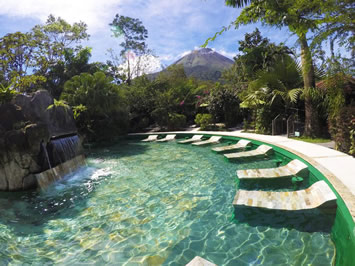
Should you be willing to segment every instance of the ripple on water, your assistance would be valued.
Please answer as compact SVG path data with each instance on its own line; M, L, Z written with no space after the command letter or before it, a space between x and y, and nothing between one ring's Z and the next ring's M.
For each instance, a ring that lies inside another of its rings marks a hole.
M235 173L237 169L274 166L274 160L266 160L257 162L229 163L224 160L223 156L212 153L209 147L195 147L170 143L120 143L107 150L96 150L88 159L89 166L85 167L43 192L10 194L0 193L0 260L5 264L18 265L26 263L38 265L59 263L64 265L84 263L126 265L183 265L197 255L205 258L219 265L298 265L302 264L323 265L331 264L335 255L335 248L330 239L329 230L312 230L321 222L301 216L298 224L284 222L288 219L272 213L252 212L246 215L247 219L242 221L233 218L235 214L232 203L236 188ZM331 226L324 223L321 228L328 228Z

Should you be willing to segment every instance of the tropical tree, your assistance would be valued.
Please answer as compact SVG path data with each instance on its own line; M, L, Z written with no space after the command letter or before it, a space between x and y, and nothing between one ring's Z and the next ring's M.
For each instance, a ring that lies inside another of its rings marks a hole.
M278 45L271 43L269 39L262 37L260 32L257 27L254 32L245 34L244 40L239 41L239 49L240 54L237 54L234 59L234 63L233 67L223 73L223 78L229 82L231 82L237 86L246 87L241 83L245 83L255 78L255 74L260 70L266 70L273 66L280 56L293 53L289 48L282 43Z
M65 60L65 51L69 48L73 48L73 44L77 44L84 40L88 39L89 35L87 33L87 26L84 22L74 23L72 25L68 23L63 19L59 17L54 17L53 15L49 15L48 19L44 25L38 24L31 30L36 43L36 72L46 75L48 70L59 62ZM77 46L74 48L80 50L81 46Z
M253 80L249 82L247 89L240 92L239 95L242 101L240 105L241 108L248 108L252 110L254 118L256 130L261 133L269 133L271 129L271 120L280 113L287 114L291 113L290 109L294 107L303 91L303 82L300 68L293 58L288 55L282 55L278 59L272 67L257 71Z
M269 0L225 0L226 4L233 7L245 7L234 22L235 27L259 21L264 24L281 28L286 25L291 32L297 35L301 51L302 76L303 76L305 100L305 135L314 136L320 134L320 126L319 115L312 98L315 88L315 74L311 51L308 43L307 34L312 31L316 30L319 25L325 22L326 15L334 6L335 2L329 3L326 1L313 0L309 1L297 0L287 0L283 1ZM228 28L224 28L221 32L217 33L214 37L208 39L207 42L214 39L219 34L220 34Z
M129 17L116 14L116 15L112 23L108 24L111 26L114 37L118 38L122 36L124 40L120 45L121 49L120 56L116 55L113 49L109 50L112 60L108 63L120 71L119 66L124 63L127 65L123 68L125 73L125 75L122 77L129 85L134 75L141 72L141 62L144 62L144 55L150 52L147 47L146 40L148 36L148 32L147 30L139 19Z
M323 23L319 27L313 39L312 45L321 44L324 40L329 40L331 56L332 60L335 58L334 45L336 43L344 47L351 52L353 58L355 55L355 23L354 19L355 15L355 5L354 1L348 0L344 0L340 1L326 1L329 6L325 12Z
M87 47L84 48L78 49L68 48L64 49L64 58L60 60L54 65L50 67L46 75L46 82L42 85L46 89L51 93L54 98L59 99L64 87L65 82L69 80L74 76L79 75L82 73L88 73L92 74L102 69L104 67L97 63L88 63L91 56L91 48Z
M215 121L221 121L225 123L226 127L230 127L235 126L238 122L242 122L242 114L239 108L240 100L238 96L238 91L232 86L225 84L216 83L215 85L208 94L207 103L208 104L207 108L211 115L213 115Z
M58 98L64 82L58 77L63 74L58 73L64 63L68 58L67 53L72 50L79 54L82 47L73 45L88 37L86 30L86 25L81 22L79 23L69 24L62 19L50 15L45 25L36 25L31 32L25 33L18 32L8 34L0 39L0 76L4 84L12 84L19 91L24 91L29 92L43 87L51 91ZM59 93L55 92L60 88Z
M36 57L37 42L36 41L31 33L25 33L18 32L14 33L10 33L1 38L0 39L0 70L2 82L6 87L10 84L19 91L26 91L30 90L46 81L45 77L39 74L28 74L29 71L36 66L37 62Z

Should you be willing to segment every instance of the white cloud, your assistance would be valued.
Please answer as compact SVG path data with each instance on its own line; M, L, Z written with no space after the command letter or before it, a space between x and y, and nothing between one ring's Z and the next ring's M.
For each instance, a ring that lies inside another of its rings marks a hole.
M132 78L146 74L154 73L159 71L163 69L162 68L161 61L156 57L151 55L147 55L137 56L132 52L127 52L126 55L127 60L119 66L121 69L122 73L127 73L128 69L128 65L130 68L130 70L132 74Z
M55 16L59 16L71 23L82 21L88 24L89 32L94 33L107 27L107 24L111 22L115 14L118 10L119 5L125 4L128 0L106 0L102 1L92 0L16 0L10 1L4 0L0 0L0 15L5 15L13 17L20 17L24 18L29 17L33 17L37 18L43 22L45 22L49 14L53 14Z
M230 52L226 51L223 49L212 49L214 50L220 54L227 57L231 59L236 56L236 53L234 52Z
M193 51L191 50L187 50L183 52L178 55L177 58L178 59L187 55Z
M91 36L89 41L83 44L93 47L93 61L103 61L107 60L106 50L110 48L118 50L120 41L111 37L109 24L117 14L140 19L148 30L149 37L147 41L149 48L154 50L156 55L161 55L160 59L166 64L170 64L190 52L194 48L202 44L224 25L228 25L236 15L235 9L225 7L220 0L148 0L45 0L0 0L0 15L9 18L15 18L22 21L40 21L45 22L49 14L61 17L70 23L82 21L88 24L88 32ZM236 43L239 34L226 33L211 44L215 47L222 48L226 51L234 50L227 46ZM14 31L22 31L21 27L10 27Z

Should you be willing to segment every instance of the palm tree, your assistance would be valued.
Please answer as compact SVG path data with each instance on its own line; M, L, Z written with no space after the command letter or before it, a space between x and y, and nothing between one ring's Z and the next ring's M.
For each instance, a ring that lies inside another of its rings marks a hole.
M272 67L265 68L256 72L256 78L249 83L248 88L239 95L242 100L240 107L243 108L249 108L253 110L253 118L255 122L257 118L257 112L261 110L269 111L269 115L272 108L275 107L280 109L280 103L283 103L285 110L292 106L291 105L296 103L300 95L303 91L303 83L301 71L301 67L293 59L293 58L287 55L279 56L279 57ZM263 121L266 128L267 126L267 121ZM264 116L268 114L264 114Z

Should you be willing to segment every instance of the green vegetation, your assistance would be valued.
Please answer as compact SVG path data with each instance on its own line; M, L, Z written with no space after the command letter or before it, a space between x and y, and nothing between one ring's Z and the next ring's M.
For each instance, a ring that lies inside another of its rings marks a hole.
M324 1L314 0L305 2L301 0L292 1L240 0L225 0L226 4L233 7L243 7L242 12L229 27L224 27L212 37L206 40L205 46L232 26L238 28L244 25L258 22L277 28L286 27L297 37L300 50L300 67L296 60L291 64L279 59L275 61L275 57L282 58L288 58L291 53L281 44L276 46L260 36L258 31L245 35L245 41L239 43L242 54L236 56L234 67L224 75L241 91L238 95L242 101L240 106L251 111L248 124L254 123L255 131L261 133L270 133L271 120L278 114L291 115L287 110L304 110L300 115L305 122L304 135L311 137L328 136L327 124L338 149L352 154L352 147L354 127L352 122L354 118L354 98L352 92L354 88L354 69L353 60L336 55L334 51L334 42L345 48L353 54L355 50L354 41L354 21L355 11L352 1ZM325 40L330 42L331 57L323 60L322 64L316 64L316 55L325 55L321 45ZM344 82L331 82L339 74L347 76L351 80L347 86ZM315 85L320 81L325 85L322 89ZM284 113L280 109L283 105L285 109ZM347 91L347 95L338 91ZM290 58L285 60L290 62Z
M66 101L71 106L73 106L74 114L79 129L90 141L103 139L101 140L109 139L117 135L127 132L128 128L128 108L124 93L124 91L116 84L112 83L112 78L107 76L102 72L96 72L93 74L85 73L75 76L65 83L63 92L61 95L61 99Z
M208 129L209 126L213 123L213 119L211 114L200 114L200 113L196 115L195 122L198 126L200 126L202 130L204 130Z
M339 150L353 154L355 149L354 84L354 70L352 61L334 53L334 42L351 51L355 51L353 43L354 35L348 32L354 25L350 18L353 13L347 1L327 2L316 0L305 2L300 0L279 2L262 0L248 1L226 0L227 5L244 8L232 25L237 27L259 21L266 25L280 27L287 26L291 32L297 36L299 43L300 57L294 48L287 47L283 43L277 44L262 36L257 28L239 41L238 53L233 62L207 48L191 53L159 73L148 76L143 75L147 56L152 56L147 44L148 32L140 20L117 14L109 25L115 38L123 38L119 52L110 49L111 61L90 63L91 48L81 46L81 42L89 37L86 24L82 22L70 24L62 19L50 15L46 23L36 26L29 32L10 33L0 38L0 103L10 102L17 93L30 93L40 89L47 89L56 98L53 107L60 108L70 106L80 132L89 141L107 140L128 132L142 131L149 127L158 127L162 130L178 130L195 123L204 130L214 129L223 123L228 128L243 125L244 130L265 134L272 134L272 120L280 114L287 118L293 115L301 122L305 122L304 135L311 138L331 136ZM327 59L321 45L326 40L330 42L331 56ZM224 29L206 42L214 39L228 28ZM184 61L191 63L190 68L185 66ZM193 66L192 62L199 62L198 67ZM200 62L205 62L206 67L200 66ZM316 55L322 60L314 60ZM220 69L226 69L222 74Z
M6 103L11 101L18 93L17 91L13 89L11 84L5 87L3 84L0 84L0 104Z
M62 100L58 100L54 99L54 103L46 108L48 109L46 110L51 110L51 109L59 107L64 107L62 108L68 109L70 108L68 104L64 101Z

